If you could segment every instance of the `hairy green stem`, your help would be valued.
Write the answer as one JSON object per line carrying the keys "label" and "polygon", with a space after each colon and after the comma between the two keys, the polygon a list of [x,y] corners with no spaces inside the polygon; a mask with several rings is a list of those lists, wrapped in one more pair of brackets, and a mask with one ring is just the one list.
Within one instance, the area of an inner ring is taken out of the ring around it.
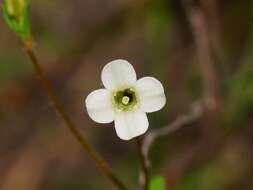
{"label": "hairy green stem", "polygon": [[33,50],[33,44],[32,40],[25,40],[24,43],[26,52],[36,72],[36,73],[40,80],[52,104],[56,111],[60,116],[63,120],[71,133],[79,143],[82,147],[96,164],[99,170],[108,177],[109,180],[120,190],[128,190],[118,177],[114,174],[112,170],[104,159],[101,158],[101,157],[96,151],[80,133],[79,131],[65,110],[63,105],[60,101],[59,99],[54,93],[51,86],[44,73]]}

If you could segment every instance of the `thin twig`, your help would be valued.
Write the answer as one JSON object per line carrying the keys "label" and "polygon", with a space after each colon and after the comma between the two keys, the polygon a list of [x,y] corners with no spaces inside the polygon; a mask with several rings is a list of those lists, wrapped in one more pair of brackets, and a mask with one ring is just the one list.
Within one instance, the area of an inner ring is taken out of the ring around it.
{"label": "thin twig", "polygon": [[214,66],[214,62],[211,55],[211,50],[210,39],[208,31],[207,24],[205,16],[203,12],[195,3],[195,1],[191,0],[182,0],[183,6],[185,10],[187,17],[189,20],[190,25],[195,42],[197,56],[202,72],[201,70],[203,80],[204,92],[204,98],[208,101],[210,105],[209,105],[212,110],[216,110],[214,109],[217,108],[219,102],[218,81]]}
{"label": "thin twig", "polygon": [[141,167],[140,180],[140,189],[143,190],[149,190],[149,182],[150,184],[149,175],[149,170],[148,172],[149,167],[148,167],[144,153],[142,147],[143,142],[141,138],[139,137],[137,137],[136,140],[137,147],[139,156],[140,158],[141,165],[142,169]]}
{"label": "thin twig", "polygon": [[[205,119],[205,123],[203,123],[202,130],[202,136],[199,141],[199,143],[188,151],[184,152],[180,159],[177,158],[176,170],[168,172],[170,176],[171,172],[173,174],[177,173],[176,178],[174,177],[173,181],[179,181],[183,177],[187,170],[192,167],[195,163],[200,161],[201,157],[206,157],[206,155],[212,153],[214,147],[219,147],[218,139],[220,138],[220,134],[212,126],[216,123],[219,116],[219,112],[221,108],[221,99],[219,89],[219,83],[218,76],[215,69],[215,63],[211,51],[211,39],[210,34],[207,27],[211,25],[208,22],[205,14],[198,2],[194,0],[181,0],[183,8],[189,23],[190,29],[192,33],[195,44],[196,54],[199,64],[201,68],[201,72],[203,80],[203,93],[205,101],[205,105],[202,114]],[[206,150],[209,150],[207,154]]]}
{"label": "thin twig", "polygon": [[99,170],[106,175],[115,186],[120,190],[127,190],[127,188],[123,184],[119,178],[114,174],[112,170],[108,165],[107,163],[96,151],[80,133],[75,125],[72,121],[70,117],[65,110],[63,105],[60,101],[59,99],[54,93],[51,86],[39,64],[38,60],[34,52],[33,47],[33,42],[30,40],[26,40],[28,41],[24,41],[25,49],[28,56],[36,72],[36,73],[40,80],[52,104],[56,111],[61,117],[65,123],[69,130],[82,147],[96,164]]}
{"label": "thin twig", "polygon": [[169,135],[174,132],[191,123],[195,121],[200,118],[203,114],[204,110],[205,102],[202,102],[198,101],[191,106],[191,109],[189,113],[187,114],[180,115],[171,123],[161,128],[153,130],[146,135],[143,144],[142,149],[144,156],[146,164],[146,165],[150,166],[149,157],[149,152],[151,147],[155,140],[156,140],[160,137]]}
{"label": "thin twig", "polygon": [[178,116],[175,121],[159,129],[149,132],[145,137],[143,145],[142,150],[144,154],[146,163],[148,166],[150,165],[148,156],[151,146],[157,138],[162,136],[166,136],[172,133],[193,122],[201,117],[206,114],[205,111],[214,111],[217,107],[219,99],[218,94],[218,89],[217,78],[215,73],[214,64],[210,54],[210,40],[208,37],[208,32],[203,13],[193,5],[195,3],[190,0],[183,0],[183,4],[188,16],[192,31],[195,39],[196,49],[198,57],[202,72],[204,91],[204,101],[194,103],[189,113]]}

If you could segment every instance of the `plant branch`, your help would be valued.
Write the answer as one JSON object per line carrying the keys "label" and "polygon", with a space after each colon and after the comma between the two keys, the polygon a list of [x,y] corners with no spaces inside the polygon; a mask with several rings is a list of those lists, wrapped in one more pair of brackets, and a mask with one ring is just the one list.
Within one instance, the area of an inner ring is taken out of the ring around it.
{"label": "plant branch", "polygon": [[144,156],[146,164],[146,165],[150,166],[149,157],[149,152],[154,141],[161,137],[169,135],[174,132],[180,129],[185,126],[186,126],[200,118],[203,114],[204,112],[205,102],[197,101],[191,107],[191,109],[189,113],[187,114],[183,114],[178,116],[174,121],[163,127],[158,129],[156,129],[148,133],[145,137],[143,142],[142,149]]}
{"label": "plant branch", "polygon": [[63,104],[61,103],[59,99],[54,93],[51,86],[44,73],[33,50],[33,41],[31,40],[28,40],[24,41],[25,50],[35,70],[37,75],[41,82],[52,104],[56,111],[63,120],[71,133],[78,142],[87,153],[90,157],[96,164],[99,170],[108,177],[109,180],[120,190],[127,190],[127,189],[123,184],[119,178],[113,173],[112,169],[108,166],[107,162],[103,159],[101,157],[96,151],[80,133],[68,114],[67,113],[64,108]]}
{"label": "plant branch", "polygon": [[149,185],[150,181],[149,177],[149,173],[148,169],[149,169],[148,165],[146,161],[145,155],[142,148],[143,144],[142,146],[143,142],[142,140],[139,136],[138,138],[137,136],[136,141],[138,152],[140,159],[141,165],[140,182],[140,189],[143,190],[149,190]]}
{"label": "plant branch", "polygon": [[195,121],[208,113],[213,113],[216,109],[218,105],[219,101],[218,82],[217,77],[215,72],[214,63],[210,52],[210,41],[204,15],[199,8],[195,6],[193,1],[189,0],[182,0],[187,15],[189,20],[191,29],[194,37],[196,48],[197,55],[200,66],[203,79],[204,93],[203,101],[199,101],[193,104],[189,113],[178,116],[173,122],[159,129],[154,130],[148,133],[145,138],[142,149],[146,161],[148,166],[150,165],[149,160],[148,154],[151,147],[155,140],[160,137],[168,135]]}
{"label": "plant branch", "polygon": [[182,0],[183,6],[185,10],[188,19],[195,42],[196,50],[198,61],[201,67],[203,80],[204,91],[204,95],[205,99],[209,102],[211,110],[212,109],[213,110],[217,107],[219,102],[218,81],[214,66],[214,62],[211,55],[211,49],[210,41],[211,41],[209,36],[207,22],[205,16],[203,12],[196,4],[193,0]]}
{"label": "plant branch", "polygon": [[208,155],[213,154],[213,150],[220,147],[220,142],[222,138],[220,134],[217,130],[218,129],[211,126],[216,125],[221,112],[221,98],[219,90],[219,85],[218,74],[216,73],[214,57],[213,58],[211,47],[212,49],[210,32],[207,31],[214,28],[207,28],[211,26],[211,25],[208,21],[204,12],[198,1],[190,0],[181,0],[183,8],[191,30],[195,44],[196,52],[196,56],[198,60],[201,70],[203,81],[203,96],[205,105],[204,105],[202,113],[203,120],[201,129],[202,135],[199,141],[195,146],[191,147],[181,155],[181,159],[176,158],[176,163],[171,164],[174,169],[170,169],[167,176],[174,175],[173,179],[174,183],[179,181],[183,177],[187,170],[191,168],[194,164],[200,162],[200,160]]}

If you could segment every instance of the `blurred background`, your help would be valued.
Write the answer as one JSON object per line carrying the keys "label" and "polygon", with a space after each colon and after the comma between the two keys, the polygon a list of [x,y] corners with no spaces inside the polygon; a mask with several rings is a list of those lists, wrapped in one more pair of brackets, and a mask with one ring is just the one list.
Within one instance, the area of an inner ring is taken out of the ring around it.
{"label": "blurred background", "polygon": [[[167,99],[167,105],[163,110],[149,115],[151,130],[166,126],[182,114],[189,113],[194,102],[208,98],[212,101],[203,112],[202,116],[168,136],[161,137],[151,146],[150,157],[152,165],[151,172],[152,176],[161,175],[166,178],[167,190],[253,190],[253,26],[253,5],[251,0],[139,0],[76,0],[72,1],[62,0],[32,0],[31,19],[38,58],[57,94],[81,131],[111,165],[130,189],[136,189],[138,183],[139,161],[135,143],[131,141],[126,142],[119,139],[116,135],[112,124],[104,125],[94,123],[88,116],[85,109],[84,101],[89,92],[102,86],[100,76],[103,66],[110,61],[119,58],[126,59],[136,67],[138,77],[154,76],[164,83]],[[89,158],[69,132],[50,104],[18,39],[8,28],[1,17],[0,24],[0,190],[79,190],[116,189],[97,169]]]}

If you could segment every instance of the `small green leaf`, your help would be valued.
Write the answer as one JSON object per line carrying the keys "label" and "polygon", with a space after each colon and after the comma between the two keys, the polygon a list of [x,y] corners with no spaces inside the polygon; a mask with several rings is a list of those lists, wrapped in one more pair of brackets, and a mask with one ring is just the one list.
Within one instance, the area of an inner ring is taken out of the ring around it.
{"label": "small green leaf", "polygon": [[29,14],[29,10],[30,0],[4,0],[3,5],[3,14],[6,22],[9,27],[19,36],[24,39],[26,39],[30,37],[30,27]]}
{"label": "small green leaf", "polygon": [[151,181],[150,186],[150,190],[166,190],[166,185],[165,180],[163,176],[155,176]]}

